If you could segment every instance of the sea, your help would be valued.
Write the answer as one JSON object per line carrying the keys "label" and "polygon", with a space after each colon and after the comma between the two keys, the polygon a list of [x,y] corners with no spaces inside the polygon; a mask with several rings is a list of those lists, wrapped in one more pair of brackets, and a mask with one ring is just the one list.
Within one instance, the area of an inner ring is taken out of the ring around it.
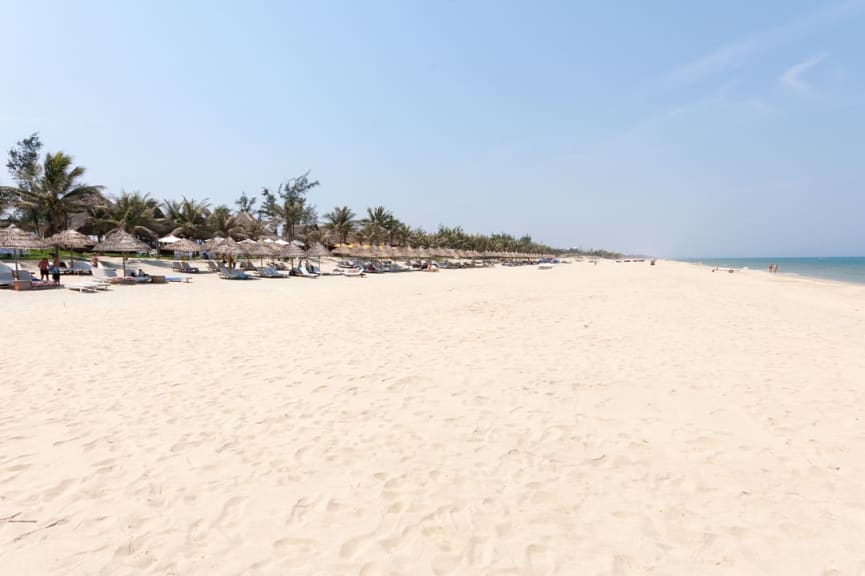
{"label": "sea", "polygon": [[768,271],[769,264],[777,264],[777,274],[785,274],[811,278],[865,284],[865,257],[811,257],[805,258],[785,257],[783,258],[718,258],[684,259],[683,261],[701,264],[706,266],[728,268]]}

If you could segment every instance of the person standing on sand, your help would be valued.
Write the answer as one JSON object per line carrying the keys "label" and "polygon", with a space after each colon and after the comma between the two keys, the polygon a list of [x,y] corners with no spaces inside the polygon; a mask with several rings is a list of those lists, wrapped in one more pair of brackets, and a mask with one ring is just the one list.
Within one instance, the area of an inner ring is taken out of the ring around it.
{"label": "person standing on sand", "polygon": [[55,286],[60,287],[60,273],[59,258],[55,257],[53,263],[50,268],[52,279]]}
{"label": "person standing on sand", "polygon": [[40,272],[40,281],[49,281],[49,262],[47,258],[43,257],[40,261],[38,265]]}

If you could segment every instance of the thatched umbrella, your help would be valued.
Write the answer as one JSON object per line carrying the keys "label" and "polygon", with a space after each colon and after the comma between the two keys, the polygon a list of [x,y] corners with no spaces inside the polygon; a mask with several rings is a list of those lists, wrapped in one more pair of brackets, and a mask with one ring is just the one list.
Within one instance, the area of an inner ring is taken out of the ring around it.
{"label": "thatched umbrella", "polygon": [[122,255],[122,264],[123,276],[126,277],[126,266],[128,254],[132,252],[146,252],[150,250],[150,246],[139,240],[131,234],[121,229],[118,229],[108,234],[103,241],[95,245],[93,250],[99,252],[120,252]]}
{"label": "thatched umbrella", "polygon": [[202,249],[200,245],[186,238],[181,238],[166,245],[166,249],[174,252],[187,253],[193,253],[200,252]]}
{"label": "thatched umbrella", "polygon": [[352,253],[352,249],[347,245],[344,244],[336,246],[331,253],[338,256],[350,256]]}
{"label": "thatched umbrella", "polygon": [[216,236],[206,241],[201,245],[201,249],[205,251],[210,251],[214,249],[226,240],[220,236]]}
{"label": "thatched umbrella", "polygon": [[[24,231],[13,225],[4,229],[0,229],[0,247],[9,248],[16,250],[29,250],[43,248],[46,246],[44,241],[37,237],[35,234]],[[15,271],[18,272],[18,258],[17,251],[14,255],[15,263]]]}
{"label": "thatched umbrella", "polygon": [[371,246],[360,244],[352,248],[352,256],[359,258],[371,258],[373,255]]}
{"label": "thatched umbrella", "polygon": [[316,242],[305,254],[309,257],[315,257],[319,258],[324,257],[329,257],[332,255],[331,251],[322,244],[320,242]]}
{"label": "thatched umbrella", "polygon": [[74,249],[79,249],[92,246],[96,243],[85,235],[75,230],[67,229],[48,238],[45,242],[58,248],[62,247],[70,250],[70,271],[74,271]]}
{"label": "thatched umbrella", "polygon": [[318,262],[319,272],[321,269],[321,257],[328,257],[332,256],[331,251],[319,242],[315,242],[306,253],[306,257],[316,257]]}
{"label": "thatched umbrella", "polygon": [[293,259],[298,258],[304,257],[305,253],[303,249],[293,243],[289,243],[281,247],[280,254],[282,258],[290,258],[292,267],[293,267]]}
{"label": "thatched umbrella", "polygon": [[250,256],[257,256],[260,258],[260,262],[263,266],[263,260],[265,256],[273,256],[279,252],[279,246],[272,243],[268,243],[262,240],[250,242],[244,241],[239,243],[244,250],[245,255]]}
{"label": "thatched umbrella", "polygon": [[234,256],[238,256],[244,254],[243,248],[235,241],[230,237],[226,239],[221,239],[221,242],[216,243],[216,246],[207,250],[219,255],[228,256],[229,260],[229,267],[231,264],[231,258]]}

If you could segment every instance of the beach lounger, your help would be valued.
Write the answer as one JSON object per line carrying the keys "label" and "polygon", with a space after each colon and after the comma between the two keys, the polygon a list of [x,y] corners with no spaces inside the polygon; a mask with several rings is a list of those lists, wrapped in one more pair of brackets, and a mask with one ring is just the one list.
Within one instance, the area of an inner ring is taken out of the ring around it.
{"label": "beach lounger", "polygon": [[318,278],[320,275],[318,269],[313,266],[307,261],[301,263],[296,267],[291,270],[290,275],[295,276],[307,278]]}
{"label": "beach lounger", "polygon": [[111,268],[107,268],[103,266],[101,266],[92,269],[92,278],[97,281],[104,282],[109,282],[113,284],[134,284],[135,282],[133,278],[129,277],[119,277],[115,269]]}
{"label": "beach lounger", "polygon": [[97,291],[108,291],[109,289],[110,283],[97,281],[88,281],[65,285],[66,288],[84,293],[93,293]]}
{"label": "beach lounger", "polygon": [[13,274],[13,270],[9,268],[4,265],[0,264],[0,287],[11,288],[14,284],[15,279]]}
{"label": "beach lounger", "polygon": [[234,280],[247,280],[253,278],[241,270],[235,269],[231,270],[219,265],[219,275],[221,279]]}
{"label": "beach lounger", "polygon": [[12,287],[17,290],[34,290],[54,288],[60,287],[51,281],[43,281],[37,280],[28,270],[19,269],[17,273],[17,279]]}
{"label": "beach lounger", "polygon": [[184,262],[172,262],[172,270],[174,271],[188,273],[199,273],[199,268],[195,267],[191,267],[187,262],[183,261]]}
{"label": "beach lounger", "polygon": [[208,268],[210,271],[215,272],[220,272],[220,267],[217,263],[212,260],[208,260],[207,262]]}
{"label": "beach lounger", "polygon": [[279,272],[275,268],[265,266],[258,269],[258,273],[260,277],[265,278],[286,278],[287,276]]}

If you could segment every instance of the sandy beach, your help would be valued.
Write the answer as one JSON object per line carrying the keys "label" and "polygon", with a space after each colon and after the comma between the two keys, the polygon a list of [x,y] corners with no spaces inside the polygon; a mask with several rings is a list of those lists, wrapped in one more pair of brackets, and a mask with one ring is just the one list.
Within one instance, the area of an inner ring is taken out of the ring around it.
{"label": "sandy beach", "polygon": [[759,272],[720,273],[685,263],[613,263],[568,263],[548,272],[526,267],[339,278],[227,281],[202,273],[187,284],[116,286],[106,293],[82,294],[67,290],[1,294],[3,356],[0,396],[0,573],[12,575],[393,575],[864,574],[865,556],[865,287],[795,279]]}

